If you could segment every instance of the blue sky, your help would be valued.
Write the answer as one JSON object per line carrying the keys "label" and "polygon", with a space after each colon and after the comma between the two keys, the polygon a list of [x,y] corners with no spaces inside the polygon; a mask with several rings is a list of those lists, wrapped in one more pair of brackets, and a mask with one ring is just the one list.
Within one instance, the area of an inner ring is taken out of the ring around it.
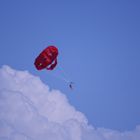
{"label": "blue sky", "polygon": [[[27,70],[33,74],[39,76],[43,82],[44,82],[52,88],[61,90],[68,98],[71,104],[86,115],[90,123],[97,127],[102,127],[120,130],[130,130],[140,123],[140,112],[139,108],[140,104],[139,100],[140,98],[140,54],[140,2],[135,0],[119,0],[117,1],[113,0],[102,1],[104,0],[94,1],[53,1],[46,0],[34,1],[17,1],[19,0],[7,1],[1,0],[0,5],[0,66],[6,64],[16,69],[23,70]],[[33,64],[35,58],[42,49],[51,44],[56,45],[59,50],[59,63],[65,70],[69,78],[74,81],[75,85],[74,91],[70,91],[66,83],[57,77],[63,76],[63,72],[58,67],[53,73],[45,71],[39,72],[35,69]]]}

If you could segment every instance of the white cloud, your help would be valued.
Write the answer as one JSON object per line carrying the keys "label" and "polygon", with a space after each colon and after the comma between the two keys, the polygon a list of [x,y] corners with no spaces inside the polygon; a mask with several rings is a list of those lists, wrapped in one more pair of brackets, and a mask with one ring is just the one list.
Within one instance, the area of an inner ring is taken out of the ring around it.
{"label": "white cloud", "polygon": [[68,100],[65,95],[58,90],[50,90],[48,86],[41,82],[39,78],[32,75],[26,71],[17,71],[12,69],[8,66],[3,66],[0,70],[0,140],[60,140],[136,140],[140,139],[140,126],[137,126],[135,130],[128,132],[123,132],[123,133],[116,131],[103,128],[99,128],[95,129],[93,126],[89,126],[86,118],[83,113],[77,111],[74,107],[69,104]]}

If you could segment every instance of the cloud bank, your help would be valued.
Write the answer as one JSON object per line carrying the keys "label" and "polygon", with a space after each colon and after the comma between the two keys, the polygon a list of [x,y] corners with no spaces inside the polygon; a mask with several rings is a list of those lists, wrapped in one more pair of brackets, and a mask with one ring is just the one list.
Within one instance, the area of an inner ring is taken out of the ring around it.
{"label": "cloud bank", "polygon": [[27,71],[20,71],[14,70],[8,66],[3,66],[0,70],[0,140],[136,140],[140,139],[140,126],[137,126],[135,130],[127,132],[121,132],[113,130],[102,128],[95,128],[89,125],[87,119],[84,114],[76,110],[73,106],[69,104],[68,100],[65,95],[58,90],[50,90],[48,86],[41,82],[41,80],[37,77],[32,75]]}

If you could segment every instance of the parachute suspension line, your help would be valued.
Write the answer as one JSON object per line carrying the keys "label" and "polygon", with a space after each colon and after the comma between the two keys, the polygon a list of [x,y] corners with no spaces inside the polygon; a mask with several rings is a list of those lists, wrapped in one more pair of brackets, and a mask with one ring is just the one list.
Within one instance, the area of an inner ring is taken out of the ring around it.
{"label": "parachute suspension line", "polygon": [[69,82],[64,76],[56,74],[57,73],[52,73],[51,71],[51,74],[52,76],[64,81],[64,82],[69,83]]}
{"label": "parachute suspension line", "polygon": [[70,89],[73,90],[73,87],[74,83],[70,80],[69,79],[68,75],[64,69],[65,68],[61,68],[63,67],[59,65],[58,67],[60,70],[61,71],[62,71],[63,76],[61,76],[62,79],[67,83],[68,83]]}
{"label": "parachute suspension line", "polygon": [[58,67],[60,71],[61,71],[63,75],[62,76],[64,80],[65,78],[65,82],[70,83],[71,81],[68,75],[62,66],[59,64]]}
{"label": "parachute suspension line", "polygon": [[59,65],[57,66],[58,70],[59,72],[60,70],[60,74],[59,75],[55,73],[51,72],[51,75],[61,80],[62,80],[68,84],[72,83],[71,82],[68,77],[68,76],[64,69]]}

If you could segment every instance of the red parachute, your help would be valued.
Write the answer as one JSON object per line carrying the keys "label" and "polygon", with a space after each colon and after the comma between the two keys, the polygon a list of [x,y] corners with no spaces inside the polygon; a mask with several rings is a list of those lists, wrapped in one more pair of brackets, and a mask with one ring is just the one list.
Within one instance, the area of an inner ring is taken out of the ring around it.
{"label": "red parachute", "polygon": [[[42,69],[52,70],[56,67],[57,63],[58,49],[54,46],[49,46],[41,52],[37,57],[35,60],[34,64],[37,70],[44,70]],[[61,80],[63,80],[70,85],[69,86],[69,87],[72,91],[73,87],[73,82],[70,81],[65,77],[66,73],[64,73],[64,70],[62,71],[64,75],[61,77],[61,76],[57,78],[61,78]]]}
{"label": "red parachute", "polygon": [[56,67],[57,63],[58,49],[54,46],[48,46],[47,48],[43,50],[35,60],[34,64],[37,70],[47,69],[48,70],[52,70]]}

